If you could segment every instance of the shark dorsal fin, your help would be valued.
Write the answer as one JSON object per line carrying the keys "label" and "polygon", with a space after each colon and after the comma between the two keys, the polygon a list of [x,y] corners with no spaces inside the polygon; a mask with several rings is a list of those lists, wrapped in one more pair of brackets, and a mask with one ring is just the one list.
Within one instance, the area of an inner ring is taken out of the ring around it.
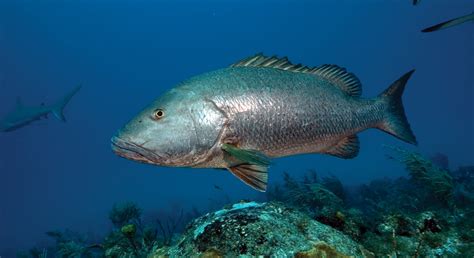
{"label": "shark dorsal fin", "polygon": [[346,69],[333,65],[329,65],[327,64],[316,67],[310,67],[300,64],[292,64],[287,57],[280,58],[276,56],[267,57],[261,53],[255,55],[241,60],[231,65],[231,67],[262,67],[273,68],[293,72],[313,74],[320,76],[328,81],[349,95],[357,97],[361,95],[361,84],[359,79],[353,74],[346,71]]}

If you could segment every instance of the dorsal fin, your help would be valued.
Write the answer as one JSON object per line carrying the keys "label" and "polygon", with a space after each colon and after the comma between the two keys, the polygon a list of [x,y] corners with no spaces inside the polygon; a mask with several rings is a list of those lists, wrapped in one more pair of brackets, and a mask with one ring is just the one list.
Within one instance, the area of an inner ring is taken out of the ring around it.
{"label": "dorsal fin", "polygon": [[283,70],[291,71],[296,72],[308,72],[312,69],[304,65],[299,64],[295,65],[290,62],[287,57],[280,58],[276,56],[269,57],[262,54],[263,53],[259,53],[255,55],[241,60],[231,65],[231,67],[262,67],[275,68]]}
{"label": "dorsal fin", "polygon": [[336,65],[325,64],[311,70],[311,73],[320,75],[328,80],[336,86],[351,96],[355,96],[357,97],[361,96],[362,90],[361,83],[359,79],[352,73],[347,72],[347,70]]}
{"label": "dorsal fin", "polygon": [[353,74],[346,71],[347,70],[336,65],[329,65],[327,64],[312,68],[301,64],[292,64],[287,57],[279,58],[276,56],[267,57],[260,53],[255,55],[241,60],[231,65],[231,67],[265,67],[279,69],[294,72],[313,74],[321,76],[348,94],[348,95],[357,97],[361,95],[361,84],[359,79]]}

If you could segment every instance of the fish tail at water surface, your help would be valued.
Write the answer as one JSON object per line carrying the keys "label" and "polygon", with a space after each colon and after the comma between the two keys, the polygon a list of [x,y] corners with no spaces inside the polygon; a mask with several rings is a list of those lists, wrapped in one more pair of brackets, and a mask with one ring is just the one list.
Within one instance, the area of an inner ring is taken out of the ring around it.
{"label": "fish tail at water surface", "polygon": [[418,144],[416,138],[411,129],[407,119],[405,113],[402,101],[402,96],[406,85],[409,79],[415,70],[412,70],[405,74],[396,81],[387,89],[383,93],[379,95],[379,101],[384,102],[386,109],[385,113],[384,118],[379,124],[378,122],[377,128],[394,136],[406,142],[413,144]]}

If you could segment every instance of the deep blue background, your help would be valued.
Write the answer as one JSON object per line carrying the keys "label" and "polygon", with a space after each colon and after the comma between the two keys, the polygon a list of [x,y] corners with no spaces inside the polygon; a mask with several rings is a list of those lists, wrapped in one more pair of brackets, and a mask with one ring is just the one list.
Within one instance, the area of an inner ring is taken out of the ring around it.
{"label": "deep blue background", "polygon": [[[355,73],[363,83],[363,96],[374,97],[401,75],[411,69],[417,69],[405,92],[404,101],[408,118],[419,142],[418,150],[428,155],[441,151],[449,156],[452,168],[474,163],[474,77],[474,24],[467,24],[447,30],[428,34],[419,33],[421,29],[439,22],[474,11],[474,1],[425,0],[417,7],[411,6],[411,0],[375,1],[161,1],[24,1],[0,0],[0,117],[13,109],[16,97],[21,96],[25,105],[37,105],[42,102],[51,103],[82,82],[84,87],[66,108],[67,124],[51,118],[13,132],[0,134],[0,250],[26,248],[44,241],[44,231],[69,228],[83,232],[103,232],[108,229],[107,214],[113,203],[128,200],[134,201],[150,212],[175,206],[208,208],[212,199],[222,198],[212,185],[219,185],[234,198],[255,198],[259,195],[228,173],[219,170],[163,168],[140,164],[117,157],[110,150],[109,141],[114,132],[160,94],[190,76],[226,66],[237,60],[261,51],[269,55],[286,55],[294,62],[313,66],[325,63],[337,64]],[[322,173],[332,173],[348,184],[364,182],[372,178],[405,175],[401,166],[385,158],[387,151],[383,144],[411,147],[388,135],[375,130],[360,133],[361,153],[355,160],[344,160],[322,155],[301,155],[277,160],[270,173],[270,185],[280,180],[283,170],[298,176],[311,167]]]}

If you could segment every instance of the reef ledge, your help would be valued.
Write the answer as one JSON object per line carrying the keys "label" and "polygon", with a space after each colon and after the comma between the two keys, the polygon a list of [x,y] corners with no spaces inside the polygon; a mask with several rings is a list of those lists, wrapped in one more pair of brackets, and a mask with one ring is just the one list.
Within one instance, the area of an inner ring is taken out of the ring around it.
{"label": "reef ledge", "polygon": [[174,246],[157,250],[149,257],[225,257],[248,256],[297,257],[366,257],[366,251],[357,243],[343,233],[310,218],[305,214],[295,209],[289,208],[278,202],[261,203],[251,202],[241,202],[215,212],[209,213],[195,220],[189,224],[181,238]]}

